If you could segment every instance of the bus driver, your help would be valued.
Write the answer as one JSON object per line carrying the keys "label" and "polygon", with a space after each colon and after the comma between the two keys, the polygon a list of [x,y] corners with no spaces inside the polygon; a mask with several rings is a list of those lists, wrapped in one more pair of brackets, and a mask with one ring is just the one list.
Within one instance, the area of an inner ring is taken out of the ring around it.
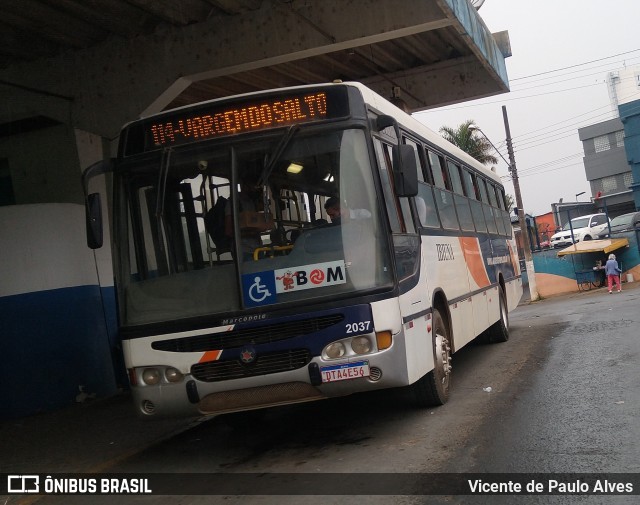
{"label": "bus driver", "polygon": [[372,217],[371,212],[365,209],[351,209],[342,205],[337,197],[331,197],[325,202],[324,206],[325,210],[330,218],[332,224],[341,224],[341,222],[346,222],[353,219],[364,219]]}

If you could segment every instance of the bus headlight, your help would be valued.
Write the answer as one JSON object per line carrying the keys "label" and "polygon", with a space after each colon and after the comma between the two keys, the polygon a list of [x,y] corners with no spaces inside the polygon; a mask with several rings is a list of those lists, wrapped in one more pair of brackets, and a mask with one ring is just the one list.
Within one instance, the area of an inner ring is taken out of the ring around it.
{"label": "bus headlight", "polygon": [[155,368],[145,368],[142,374],[142,379],[145,384],[149,385],[153,385],[157,384],[160,380],[160,372]]}
{"label": "bus headlight", "polygon": [[366,354],[372,351],[372,345],[370,339],[365,336],[354,337],[351,341],[351,347],[353,351],[357,354]]}
{"label": "bus headlight", "polygon": [[184,376],[180,371],[175,368],[171,367],[167,367],[165,371],[165,377],[168,382],[172,383],[176,383],[182,381]]}
{"label": "bus headlight", "polygon": [[324,352],[329,358],[334,359],[342,357],[346,354],[346,348],[342,342],[333,342],[325,347]]}

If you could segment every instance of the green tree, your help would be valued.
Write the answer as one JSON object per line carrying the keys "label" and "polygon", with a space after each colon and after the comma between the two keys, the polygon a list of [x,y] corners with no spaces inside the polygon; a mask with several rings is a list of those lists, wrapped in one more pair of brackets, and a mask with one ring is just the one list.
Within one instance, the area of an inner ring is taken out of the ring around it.
{"label": "green tree", "polygon": [[515,200],[513,196],[509,194],[505,194],[507,209],[510,213],[515,204]]}
{"label": "green tree", "polygon": [[440,128],[440,133],[445,139],[458,147],[483,164],[488,165],[494,165],[498,163],[498,159],[494,155],[490,154],[493,150],[493,146],[478,130],[473,120],[467,120],[456,128],[444,126]]}

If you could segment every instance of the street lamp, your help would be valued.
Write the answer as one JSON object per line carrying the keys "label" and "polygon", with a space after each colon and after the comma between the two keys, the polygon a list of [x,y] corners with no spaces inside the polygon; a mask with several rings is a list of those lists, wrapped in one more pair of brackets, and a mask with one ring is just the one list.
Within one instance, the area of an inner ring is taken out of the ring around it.
{"label": "street lamp", "polygon": [[576,202],[578,202],[578,197],[586,193],[585,191],[578,193],[574,196],[576,196]]}
{"label": "street lamp", "polygon": [[506,164],[508,168],[510,176],[511,174],[511,164],[506,160],[502,154],[492,142],[486,135],[478,126],[473,123],[471,123],[468,127],[469,131],[475,132],[479,132],[490,144],[503,160]]}

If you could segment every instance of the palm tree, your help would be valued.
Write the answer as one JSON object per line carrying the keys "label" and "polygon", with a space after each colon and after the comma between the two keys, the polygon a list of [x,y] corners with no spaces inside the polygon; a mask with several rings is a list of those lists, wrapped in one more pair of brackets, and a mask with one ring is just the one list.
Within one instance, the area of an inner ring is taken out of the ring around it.
{"label": "palm tree", "polygon": [[507,209],[510,213],[515,204],[515,200],[513,196],[509,194],[505,194]]}
{"label": "palm tree", "polygon": [[488,165],[493,165],[498,163],[498,159],[489,153],[494,149],[491,143],[483,136],[478,131],[473,120],[467,120],[456,128],[453,128],[444,126],[440,128],[440,133],[445,139],[458,147],[483,164]]}

